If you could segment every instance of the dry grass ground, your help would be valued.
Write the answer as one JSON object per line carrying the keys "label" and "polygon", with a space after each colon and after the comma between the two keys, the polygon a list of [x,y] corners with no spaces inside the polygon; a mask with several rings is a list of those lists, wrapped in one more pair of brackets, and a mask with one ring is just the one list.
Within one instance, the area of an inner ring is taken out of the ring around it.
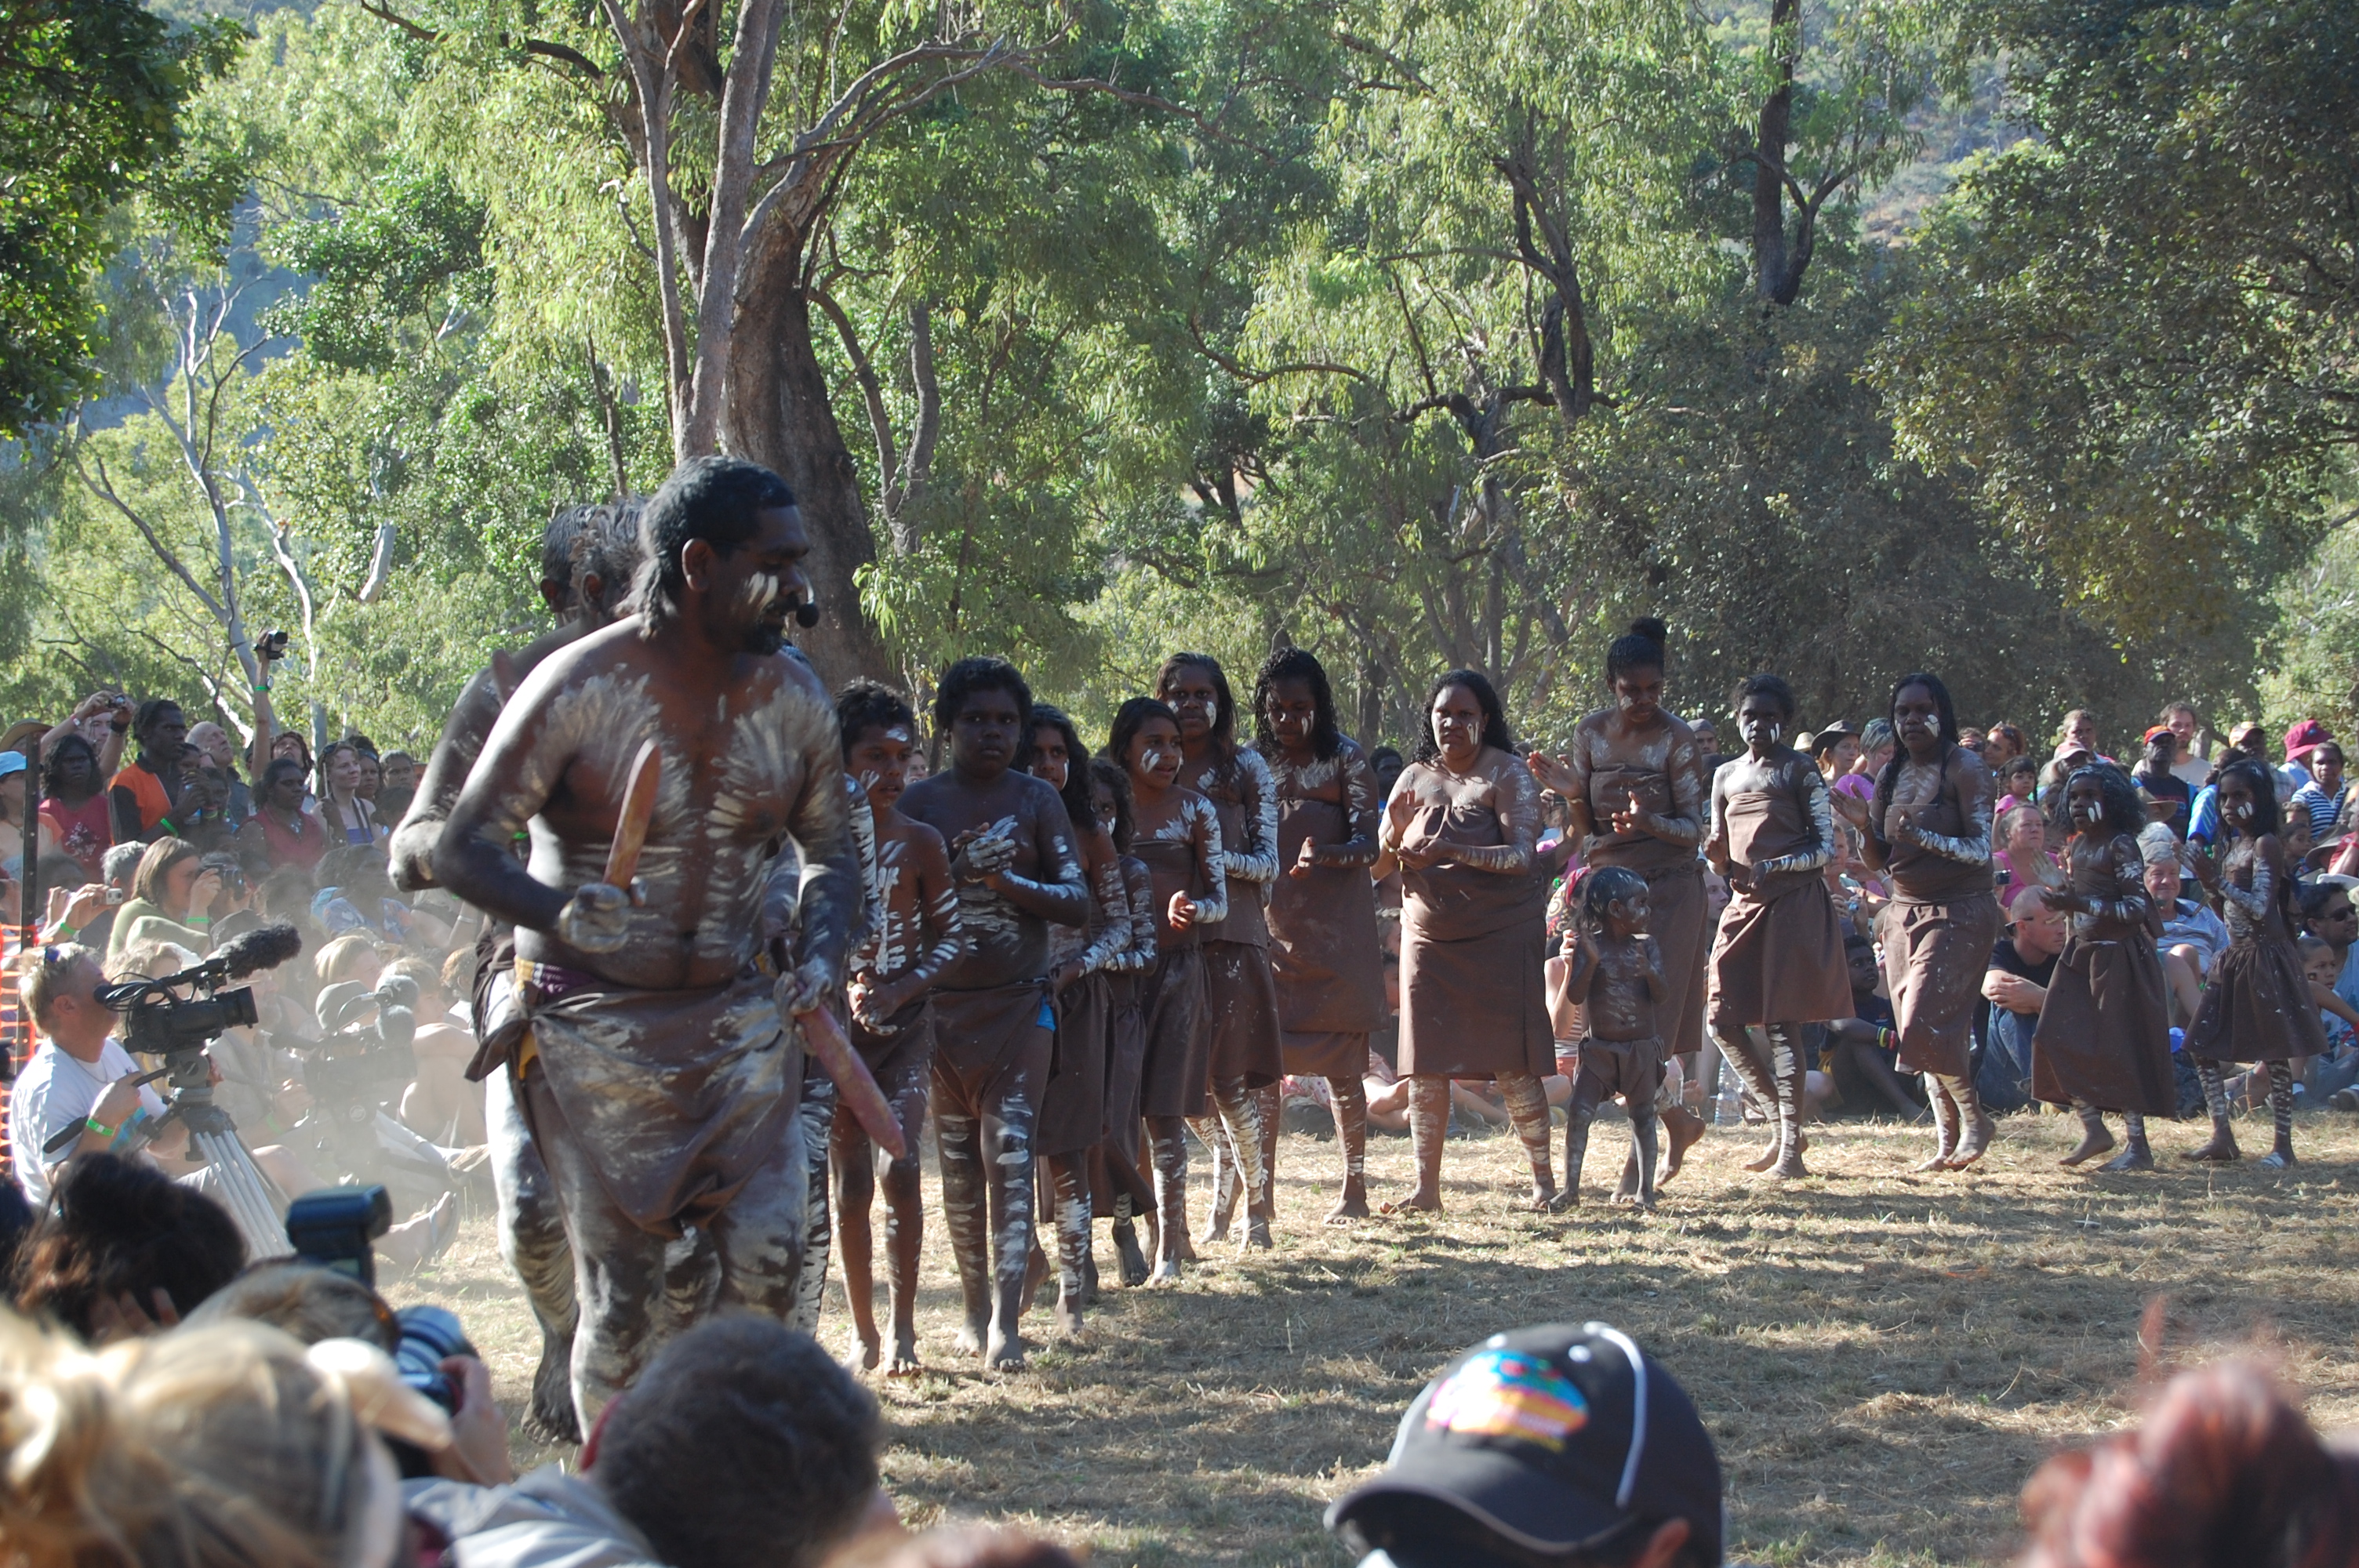
{"label": "dry grass ground", "polygon": [[[2306,1390],[2321,1426],[2359,1426],[2359,1288],[2352,1274],[2359,1197],[2359,1122],[2321,1116],[2301,1120],[2302,1166],[2285,1173],[2189,1166],[2175,1156],[2201,1140],[2193,1125],[2155,1124],[2165,1170],[2141,1176],[2082,1176],[2056,1169],[2069,1119],[2009,1118],[1991,1160],[1972,1174],[1916,1175],[1930,1131],[1854,1122],[1818,1130],[1810,1179],[1787,1187],[1743,1173],[1759,1134],[1715,1130],[1647,1217],[1603,1202],[1625,1146],[1620,1125],[1602,1123],[1591,1152],[1590,1205],[1566,1218],[1519,1215],[1520,1148],[1503,1136],[1451,1143],[1445,1170],[1445,1216],[1321,1227],[1335,1157],[1332,1143],[1289,1135],[1281,1154],[1280,1222],[1274,1253],[1209,1258],[1176,1290],[1109,1290],[1082,1342],[1051,1343],[1045,1310],[1027,1320],[1036,1343],[1028,1371],[988,1378],[951,1349],[957,1288],[940,1227],[929,1227],[920,1329],[929,1376],[874,1385],[891,1425],[886,1477],[913,1523],[957,1518],[1012,1522],[1093,1548],[1109,1565],[1342,1563],[1318,1522],[1326,1501],[1380,1465],[1401,1409],[1449,1356],[1497,1329],[1540,1321],[1604,1318],[1634,1334],[1675,1370],[1704,1412],[1723,1458],[1735,1556],[1783,1564],[1990,1562],[2010,1550],[2020,1483],[2054,1446],[2121,1423],[2139,1400],[2137,1323],[2150,1297],[2169,1297],[2166,1365],[2258,1346]],[[485,1349],[509,1409],[520,1404],[538,1344],[481,1216],[444,1261],[391,1293],[457,1307]],[[1380,1197],[1406,1184],[1406,1141],[1380,1138],[1371,1151],[1371,1184]],[[852,1338],[834,1284],[822,1336],[841,1352]],[[2266,1149],[2266,1122],[2245,1121],[2246,1145]]]}

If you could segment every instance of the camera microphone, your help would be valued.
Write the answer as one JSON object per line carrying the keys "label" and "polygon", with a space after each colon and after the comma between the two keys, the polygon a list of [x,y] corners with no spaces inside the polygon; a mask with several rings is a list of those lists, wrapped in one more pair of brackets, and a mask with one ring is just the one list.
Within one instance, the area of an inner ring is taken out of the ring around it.
{"label": "camera microphone", "polygon": [[235,937],[211,960],[228,979],[241,979],[260,970],[275,968],[300,955],[303,946],[300,933],[291,925],[282,923],[262,926]]}
{"label": "camera microphone", "polygon": [[814,601],[805,600],[795,608],[794,616],[798,624],[806,629],[817,626],[821,618],[821,611]]}

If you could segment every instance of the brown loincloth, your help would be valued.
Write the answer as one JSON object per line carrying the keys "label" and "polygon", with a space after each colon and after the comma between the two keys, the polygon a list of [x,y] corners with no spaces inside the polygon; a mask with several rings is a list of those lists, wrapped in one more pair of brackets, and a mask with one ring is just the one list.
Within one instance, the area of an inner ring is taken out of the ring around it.
{"label": "brown loincloth", "polygon": [[1033,1149],[1043,1157],[1078,1152],[1099,1141],[1105,1130],[1105,1078],[1108,1033],[1113,1022],[1106,975],[1092,974],[1082,978],[1058,997],[1052,1065],[1036,1126]]}
{"label": "brown loincloth", "polygon": [[1972,1023],[2002,919],[1994,895],[1985,890],[1939,903],[1896,899],[1878,915],[1876,934],[1883,946],[1883,963],[1899,1037],[1898,1064],[1902,1070],[1962,1077],[1971,1072]]}
{"label": "brown loincloth", "polygon": [[1140,1113],[1146,1117],[1200,1117],[1210,1104],[1211,1030],[1207,1011],[1201,948],[1189,946],[1161,947],[1155,964],[1139,977],[1144,1043],[1140,1084]]}
{"label": "brown loincloth", "polygon": [[935,1035],[934,1082],[938,1106],[952,1116],[995,1116],[1009,1094],[1022,1094],[1037,1108],[1048,1078],[1053,1046],[1045,987],[1039,980],[1024,980],[1002,986],[972,989],[937,989],[931,993]]}
{"label": "brown loincloth", "polygon": [[1210,1074],[1214,1081],[1242,1080],[1248,1089],[1276,1083],[1284,1072],[1278,1018],[1278,1000],[1267,948],[1225,940],[1209,940],[1202,945],[1207,1011],[1211,1029]]}
{"label": "brown loincloth", "polygon": [[1579,1076],[1593,1081],[1601,1088],[1601,1098],[1622,1098],[1630,1108],[1652,1108],[1663,1076],[1664,1047],[1662,1040],[1654,1036],[1634,1041],[1603,1041],[1592,1036],[1582,1040],[1579,1055]]}
{"label": "brown loincloth", "polygon": [[1286,1075],[1303,1077],[1359,1077],[1364,1073],[1371,1036],[1365,1033],[1300,1033],[1287,1030],[1281,1033],[1282,1060]]}
{"label": "brown loincloth", "polygon": [[849,1023],[848,1037],[880,1087],[898,1079],[901,1074],[913,1065],[921,1070],[929,1064],[937,1044],[929,993],[912,1000],[886,1022],[891,1026],[891,1033],[874,1033],[853,1020]]}
{"label": "brown loincloth", "polygon": [[772,1154],[796,1113],[805,1065],[800,1043],[781,1023],[769,975],[753,969],[720,987],[678,990],[632,990],[578,975],[575,988],[552,995],[531,984],[519,987],[529,1024],[516,1070],[533,1088],[549,1097],[616,1209],[650,1234],[674,1237],[717,1216]]}
{"label": "brown loincloth", "polygon": [[2143,925],[2104,921],[2089,936],[2074,934],[2060,954],[2033,1035],[2032,1093],[2040,1101],[2061,1104],[2086,1103],[2103,1110],[2175,1116],[2178,1097],[2170,1048],[2167,985],[2155,943]]}
{"label": "brown loincloth", "polygon": [[2295,946],[2282,935],[2267,929],[2255,936],[2232,942],[2213,967],[2197,1017],[2185,1034],[2185,1049],[2196,1055],[2219,1062],[2271,1062],[2322,1054],[2326,1049],[2323,1029]]}
{"label": "brown loincloth", "polygon": [[1405,871],[1398,1074],[1486,1079],[1506,1072],[1545,1076],[1553,1070],[1553,1039],[1545,997],[1544,963],[1546,883],[1533,875],[1487,872],[1447,863],[1422,871]]}

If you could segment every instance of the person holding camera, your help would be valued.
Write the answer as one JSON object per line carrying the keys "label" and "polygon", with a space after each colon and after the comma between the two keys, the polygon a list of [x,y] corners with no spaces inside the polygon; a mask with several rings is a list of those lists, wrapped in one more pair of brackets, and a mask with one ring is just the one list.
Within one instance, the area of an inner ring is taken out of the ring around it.
{"label": "person holding camera", "polygon": [[119,909],[108,939],[105,959],[111,965],[132,942],[149,940],[168,942],[201,957],[211,949],[212,907],[223,890],[221,871],[206,866],[198,846],[168,834],[150,843],[141,857],[132,881],[129,898]]}

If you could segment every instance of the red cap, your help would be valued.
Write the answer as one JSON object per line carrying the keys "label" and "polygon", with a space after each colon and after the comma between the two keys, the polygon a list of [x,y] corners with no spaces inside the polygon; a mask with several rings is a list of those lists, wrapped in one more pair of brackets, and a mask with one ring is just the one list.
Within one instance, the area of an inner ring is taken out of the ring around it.
{"label": "red cap", "polygon": [[2298,760],[2321,744],[2332,739],[2326,728],[2317,720],[2306,719],[2290,727],[2284,737],[2284,752],[2288,761]]}

